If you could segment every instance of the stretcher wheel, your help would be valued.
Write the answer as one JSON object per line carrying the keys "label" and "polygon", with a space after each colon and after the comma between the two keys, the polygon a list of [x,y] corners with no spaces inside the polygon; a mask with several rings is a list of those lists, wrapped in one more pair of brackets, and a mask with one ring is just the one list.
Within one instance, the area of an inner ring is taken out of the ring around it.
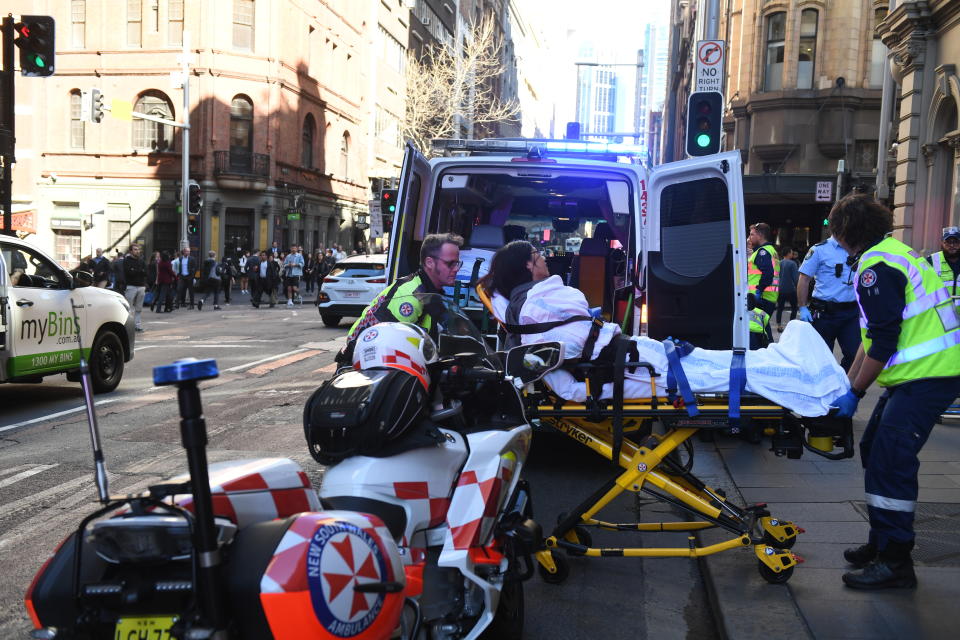
{"label": "stretcher wheel", "polygon": [[765,531],[763,537],[764,543],[774,548],[791,549],[795,544],[797,540],[797,534],[782,541],[775,539],[770,533]]}
{"label": "stretcher wheel", "polygon": [[538,564],[538,570],[541,577],[544,581],[550,584],[561,584],[568,578],[570,570],[569,562],[565,556],[555,550],[551,550],[550,553],[553,561],[556,566],[557,573],[550,573],[542,564]]}
{"label": "stretcher wheel", "polygon": [[578,525],[574,527],[572,531],[576,538],[576,543],[588,547],[592,547],[593,545],[592,536],[586,528]]}
{"label": "stretcher wheel", "polygon": [[787,582],[792,575],[794,568],[792,566],[779,572],[774,571],[761,561],[758,561],[758,569],[761,576],[764,580],[771,584],[783,584]]}

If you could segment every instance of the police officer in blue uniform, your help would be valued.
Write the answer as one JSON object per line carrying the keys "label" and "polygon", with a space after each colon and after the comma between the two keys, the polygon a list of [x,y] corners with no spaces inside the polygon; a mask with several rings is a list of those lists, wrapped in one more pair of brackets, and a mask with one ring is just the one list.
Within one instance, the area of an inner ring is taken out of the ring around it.
{"label": "police officer in blue uniform", "polygon": [[[797,286],[798,315],[801,320],[811,322],[832,351],[835,341],[839,342],[842,354],[841,365],[845,371],[849,370],[861,341],[852,270],[848,262],[849,255],[837,242],[836,238],[832,237],[811,247],[800,268]],[[811,279],[816,279],[812,300],[808,301]]]}

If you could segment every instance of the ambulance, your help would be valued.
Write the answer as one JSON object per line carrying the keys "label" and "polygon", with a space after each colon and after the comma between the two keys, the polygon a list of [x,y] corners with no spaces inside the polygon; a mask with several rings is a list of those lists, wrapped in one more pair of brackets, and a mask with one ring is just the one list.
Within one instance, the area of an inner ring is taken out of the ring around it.
{"label": "ambulance", "polygon": [[542,248],[556,246],[558,238],[577,237],[583,240],[561,252],[544,252],[550,272],[584,292],[589,304],[606,320],[620,324],[626,333],[661,339],[675,336],[707,349],[746,348],[749,342],[746,291],[746,242],[740,152],[732,151],[648,167],[640,163],[641,150],[633,145],[567,140],[499,139],[446,139],[433,141],[437,157],[428,159],[408,144],[405,152],[387,268],[388,283],[417,270],[422,239],[430,233],[453,232],[465,238],[456,292],[469,312],[482,315],[482,308],[470,291],[485,273],[496,250],[512,240],[527,240]]}
{"label": "ambulance", "polygon": [[94,391],[100,393],[113,391],[123,378],[124,364],[133,358],[135,339],[134,321],[127,300],[116,292],[91,286],[92,276],[83,272],[70,273],[41,250],[22,240],[0,234],[0,253],[2,269],[0,276],[0,382],[35,383],[50,375],[66,373],[68,380],[79,381],[80,348],[89,363]]}

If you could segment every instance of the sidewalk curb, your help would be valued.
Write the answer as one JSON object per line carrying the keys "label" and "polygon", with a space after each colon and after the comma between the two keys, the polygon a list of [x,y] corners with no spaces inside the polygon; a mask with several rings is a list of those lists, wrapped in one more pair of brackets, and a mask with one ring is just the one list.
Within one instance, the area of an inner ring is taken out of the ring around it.
{"label": "sidewalk curb", "polygon": [[[780,640],[810,640],[814,638],[788,586],[767,584],[759,575],[752,547],[742,550],[723,552],[698,558],[713,616],[719,633],[724,640],[753,640],[764,637],[774,637]],[[709,466],[709,472],[696,474],[709,485],[724,490],[729,498],[741,505],[746,503],[728,470],[720,452],[714,443],[697,442],[694,468]],[[715,543],[730,539],[731,533],[717,529],[709,529],[697,533],[698,542],[703,545]],[[802,564],[796,571],[803,571]]]}

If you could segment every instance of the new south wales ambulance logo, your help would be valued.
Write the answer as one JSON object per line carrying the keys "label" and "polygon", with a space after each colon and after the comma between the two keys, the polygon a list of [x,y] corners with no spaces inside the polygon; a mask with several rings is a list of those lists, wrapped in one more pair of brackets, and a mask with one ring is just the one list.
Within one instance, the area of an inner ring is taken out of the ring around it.
{"label": "new south wales ambulance logo", "polygon": [[356,585],[385,581],[388,570],[382,551],[374,538],[364,530],[349,523],[340,521],[322,526],[313,534],[308,553],[307,566],[308,581],[313,607],[318,619],[327,631],[339,637],[352,637],[361,633],[373,624],[384,604],[384,593],[365,593],[355,590]]}
{"label": "new south wales ambulance logo", "polygon": [[363,340],[365,342],[369,342],[374,340],[378,337],[378,333],[376,329],[370,329],[364,333]]}
{"label": "new south wales ambulance logo", "polygon": [[414,309],[413,305],[409,302],[405,302],[400,305],[399,310],[400,315],[404,317],[409,317],[414,313]]}
{"label": "new south wales ambulance logo", "polygon": [[872,286],[876,283],[877,279],[876,273],[872,269],[868,269],[863,271],[860,277],[860,284],[864,287],[868,288]]}

